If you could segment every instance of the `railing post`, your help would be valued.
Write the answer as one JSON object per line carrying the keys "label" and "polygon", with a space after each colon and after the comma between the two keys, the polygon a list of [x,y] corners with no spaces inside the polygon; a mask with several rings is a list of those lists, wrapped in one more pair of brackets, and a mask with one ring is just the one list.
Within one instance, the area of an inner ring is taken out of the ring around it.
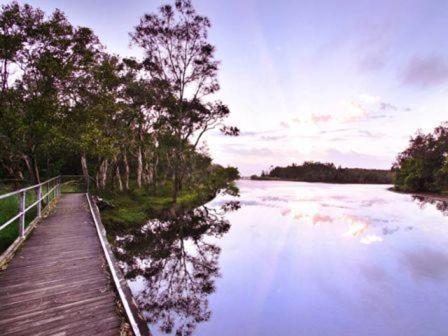
{"label": "railing post", "polygon": [[46,185],[46,205],[48,205],[50,200],[50,182],[47,182]]}
{"label": "railing post", "polygon": [[22,191],[24,192],[19,193],[19,210],[21,214],[19,218],[19,233],[20,237],[24,237],[25,233],[25,217],[26,197],[26,191]]}
{"label": "railing post", "polygon": [[40,184],[38,187],[37,200],[38,198],[37,209],[37,217],[41,217],[42,207],[42,187]]}

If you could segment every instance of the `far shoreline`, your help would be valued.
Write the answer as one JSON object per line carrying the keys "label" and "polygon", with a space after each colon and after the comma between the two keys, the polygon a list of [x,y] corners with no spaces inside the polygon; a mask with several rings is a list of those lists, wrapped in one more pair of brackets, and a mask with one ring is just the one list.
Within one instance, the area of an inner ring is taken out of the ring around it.
{"label": "far shoreline", "polygon": [[296,182],[315,183],[336,184],[346,185],[350,184],[363,185],[394,185],[391,183],[375,183],[371,182],[367,183],[359,182],[349,182],[327,181],[312,181],[306,180],[288,179],[284,179],[269,177],[265,177],[261,178],[261,177],[254,178],[250,177],[245,177],[247,178],[243,178],[240,180],[262,181],[275,181],[292,182]]}
{"label": "far shoreline", "polygon": [[317,181],[309,181],[290,179],[268,178],[258,178],[244,177],[239,180],[260,181],[268,181],[289,182],[293,182],[316,183],[330,184],[345,185],[351,185],[349,184],[358,185],[380,185],[387,186],[392,185],[392,187],[387,188],[387,190],[395,193],[417,197],[422,197],[438,201],[448,202],[448,194],[441,194],[426,192],[411,192],[401,191],[394,188],[393,184],[387,183],[371,183],[349,182],[339,182]]}

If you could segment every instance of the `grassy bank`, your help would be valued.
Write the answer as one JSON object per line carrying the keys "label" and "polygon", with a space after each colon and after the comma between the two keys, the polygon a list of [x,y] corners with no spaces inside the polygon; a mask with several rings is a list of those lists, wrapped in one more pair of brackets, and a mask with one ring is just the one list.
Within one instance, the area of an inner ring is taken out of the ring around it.
{"label": "grassy bank", "polygon": [[171,197],[171,190],[167,185],[160,188],[156,191],[144,188],[140,189],[134,188],[125,192],[109,192],[101,193],[100,196],[105,201],[105,205],[101,210],[101,214],[102,220],[108,234],[111,238],[117,232],[125,232],[143,224],[148,220],[159,216],[166,211],[176,211],[190,209],[206,202],[214,197],[214,195],[191,191],[184,191],[180,193],[176,203],[174,204]]}
{"label": "grassy bank", "polygon": [[392,188],[388,188],[388,190],[394,192],[403,194],[407,194],[413,196],[430,198],[430,199],[442,201],[448,201],[448,192],[444,191],[439,193],[429,192],[417,192],[407,191],[394,187],[390,187]]}
{"label": "grassy bank", "polygon": [[[18,213],[19,205],[19,200],[17,195],[0,200],[0,225],[1,225],[13,217]],[[14,241],[19,235],[19,220],[16,220],[5,228],[0,231],[0,253],[4,252]],[[27,227],[30,222],[36,217],[37,213],[36,206],[27,212],[25,219],[25,226]],[[37,200],[36,195],[33,191],[27,192],[26,199],[26,206],[28,206]],[[0,195],[11,191],[12,189],[6,186],[2,186],[0,189]]]}
{"label": "grassy bank", "polygon": [[[19,213],[19,198],[17,194],[0,200],[0,225],[2,225],[13,217]],[[19,236],[19,218],[0,231],[0,253],[4,252]],[[0,184],[0,195],[24,188],[31,183],[24,182],[20,184]],[[25,219],[25,228],[37,217],[37,204],[35,206],[26,212]],[[26,193],[26,207],[30,206],[32,203],[36,202],[37,198],[36,190],[28,190]],[[77,185],[67,184],[67,186],[63,185],[62,192],[74,192]],[[52,186],[44,185],[42,188],[42,194],[45,195]],[[47,205],[46,198],[42,202],[42,209]],[[50,200],[54,197],[51,193]]]}

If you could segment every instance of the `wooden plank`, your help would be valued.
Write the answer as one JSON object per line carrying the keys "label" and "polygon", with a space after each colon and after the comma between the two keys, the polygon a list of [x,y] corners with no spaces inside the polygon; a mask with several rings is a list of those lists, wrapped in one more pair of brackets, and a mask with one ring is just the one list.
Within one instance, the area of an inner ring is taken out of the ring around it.
{"label": "wooden plank", "polygon": [[[26,325],[31,322],[34,323],[43,323],[42,321],[46,318],[51,318],[55,316],[59,316],[62,314],[72,314],[77,315],[90,313],[91,311],[98,314],[101,309],[113,310],[115,309],[113,305],[109,305],[108,303],[114,302],[114,297],[111,293],[110,295],[92,297],[65,304],[55,306],[50,308],[33,311],[26,315],[21,315],[11,316],[4,318],[0,321],[0,326],[14,325],[15,326]],[[41,317],[36,319],[35,317]]]}
{"label": "wooden plank", "polygon": [[[15,293],[21,293],[22,295],[31,288],[34,291],[41,289],[45,289],[54,288],[54,286],[60,287],[78,284],[83,281],[92,279],[92,281],[96,280],[98,276],[98,272],[93,269],[83,274],[76,274],[69,276],[63,273],[56,277],[52,273],[53,277],[51,278],[47,278],[47,279],[39,277],[36,281],[30,280],[25,282],[21,282],[14,284],[3,285],[0,288],[0,295],[4,294],[9,297]],[[101,282],[108,283],[101,279]]]}
{"label": "wooden plank", "polygon": [[57,305],[61,305],[69,303],[76,302],[83,299],[102,296],[106,290],[102,287],[93,286],[95,287],[81,292],[74,290],[63,293],[59,293],[54,295],[49,295],[43,300],[39,298],[31,300],[24,300],[13,302],[2,302],[2,305],[0,307],[0,314],[2,318],[6,318],[11,316],[15,316],[16,310],[20,310],[24,314],[42,309],[46,309],[52,306]]}
{"label": "wooden plank", "polygon": [[93,307],[92,309],[74,310],[67,312],[61,312],[57,314],[48,315],[42,314],[37,316],[39,319],[28,320],[22,323],[14,323],[10,324],[5,327],[5,335],[17,333],[23,334],[22,333],[31,329],[46,330],[50,330],[58,326],[64,326],[64,327],[70,323],[75,324],[82,325],[86,323],[85,320],[92,319],[93,321],[101,321],[102,318],[114,317],[118,322],[115,311],[108,307]]}
{"label": "wooden plank", "polygon": [[105,269],[105,261],[95,228],[83,194],[69,194],[62,197],[55,212],[38,225],[6,270],[0,274],[0,329],[2,335],[88,335],[103,334],[119,335],[121,320],[116,311],[116,297]]}
{"label": "wooden plank", "polygon": [[[78,321],[69,323],[63,326],[57,325],[51,328],[51,334],[55,335],[59,333],[66,335],[117,335],[117,330],[120,326],[120,321],[118,321],[112,317],[107,317],[98,322],[98,319],[94,318],[86,318],[81,325]],[[49,334],[49,330],[42,330],[38,328],[32,328],[27,330],[25,335],[42,336],[46,336]]]}

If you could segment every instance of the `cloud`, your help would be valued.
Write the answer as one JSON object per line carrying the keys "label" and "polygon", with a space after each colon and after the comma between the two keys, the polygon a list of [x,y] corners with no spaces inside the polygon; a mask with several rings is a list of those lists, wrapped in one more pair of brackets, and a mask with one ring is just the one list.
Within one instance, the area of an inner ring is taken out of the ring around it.
{"label": "cloud", "polygon": [[389,117],[384,112],[398,111],[400,108],[391,103],[381,100],[381,97],[365,93],[359,95],[356,97],[349,100],[341,100],[339,106],[335,104],[334,109],[331,113],[314,112],[302,113],[299,117],[295,117],[288,121],[282,121],[280,124],[284,129],[292,127],[294,123],[300,125],[311,124],[315,125],[322,124],[339,123],[339,124],[383,118]]}
{"label": "cloud", "polygon": [[367,130],[357,130],[358,134],[361,136],[369,138],[380,138],[384,136],[386,134],[378,132],[374,133]]}
{"label": "cloud", "polygon": [[383,54],[379,53],[377,54],[365,55],[365,56],[361,58],[358,62],[358,68],[360,72],[370,72],[379,70],[383,68],[385,64],[385,57]]}
{"label": "cloud", "polygon": [[254,131],[242,131],[240,132],[240,136],[245,137],[256,137],[260,136],[263,137],[263,135],[274,133],[281,131],[281,130],[276,129],[278,130],[272,130]]}
{"label": "cloud", "polygon": [[327,115],[320,115],[312,114],[311,118],[312,122],[316,124],[319,123],[323,122],[327,122],[333,119],[333,116],[331,115],[325,114]]}
{"label": "cloud", "polygon": [[401,74],[402,83],[408,85],[422,87],[427,87],[436,86],[448,81],[448,59],[437,56],[433,56],[425,58],[414,57]]}
{"label": "cloud", "polygon": [[282,121],[281,123],[280,121],[280,126],[283,128],[288,128],[291,126],[286,122]]}
{"label": "cloud", "polygon": [[390,103],[384,102],[380,102],[380,109],[384,111],[392,110],[393,111],[397,111],[398,109],[398,107]]}
{"label": "cloud", "polygon": [[353,139],[354,136],[359,136],[369,138],[380,138],[384,136],[385,136],[385,134],[380,132],[372,132],[368,130],[366,130],[355,128],[338,128],[340,129],[324,130],[321,131],[317,134],[322,135],[327,135],[336,134],[340,135],[336,138],[331,139],[345,140],[349,139]]}
{"label": "cloud", "polygon": [[328,149],[321,155],[322,161],[327,161],[335,163],[337,165],[341,165],[347,167],[379,168],[383,169],[391,166],[391,157],[373,155],[361,153],[352,150],[348,151],[341,151],[337,149]]}
{"label": "cloud", "polygon": [[273,135],[271,136],[261,136],[260,138],[261,140],[270,141],[275,141],[284,139],[288,138],[288,135]]}
{"label": "cloud", "polygon": [[258,135],[261,132],[249,131],[241,131],[240,134],[240,136],[249,136],[249,137]]}
{"label": "cloud", "polygon": [[347,112],[342,120],[344,122],[351,123],[349,122],[363,121],[372,119],[376,119],[393,118],[393,112],[400,111],[398,110],[410,111],[410,108],[401,108],[389,102],[383,100],[378,96],[374,96],[366,94],[362,94],[357,98],[347,102],[348,101],[343,102]]}

